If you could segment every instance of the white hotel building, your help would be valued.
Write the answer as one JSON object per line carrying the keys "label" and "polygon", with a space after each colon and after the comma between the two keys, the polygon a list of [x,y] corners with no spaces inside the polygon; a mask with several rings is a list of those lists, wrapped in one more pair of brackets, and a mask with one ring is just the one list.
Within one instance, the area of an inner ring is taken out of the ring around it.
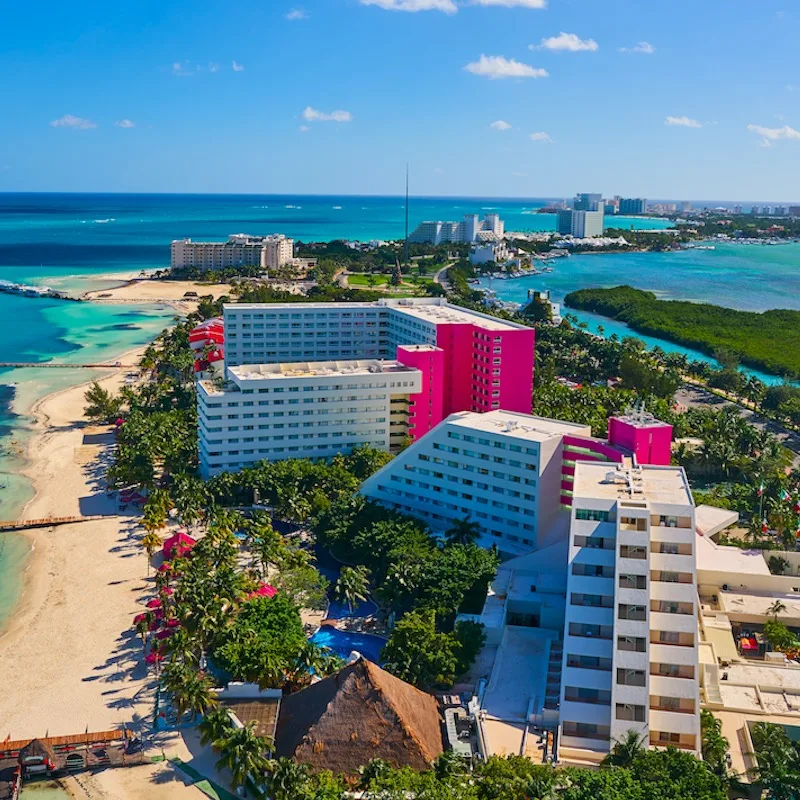
{"label": "white hotel building", "polygon": [[363,444],[386,450],[398,448],[407,438],[408,395],[421,392],[422,372],[394,361],[359,360],[355,361],[246,365],[228,367],[226,381],[202,380],[197,381],[200,474],[205,478],[224,471],[234,471],[263,460],[280,460],[292,458],[329,458]]}
{"label": "white hotel building", "polygon": [[262,237],[257,237],[246,234],[233,234],[224,242],[195,242],[190,239],[176,240],[171,243],[171,268],[184,268],[191,267],[206,270],[245,266],[266,269],[276,269],[292,261],[294,244],[293,240],[279,234]]}
{"label": "white hotel building", "polygon": [[560,492],[565,436],[591,436],[591,429],[585,426],[503,411],[486,413],[462,412],[451,415],[419,441],[399,454],[395,459],[364,482],[360,493],[382,504],[424,520],[432,530],[442,532],[450,528],[455,521],[467,517],[478,523],[483,532],[480,544],[487,547],[495,544],[506,556],[526,553],[542,545],[540,533],[565,536],[568,517],[561,512]]}
{"label": "white hotel building", "polygon": [[652,746],[672,745],[697,752],[700,748],[695,507],[685,474],[681,468],[649,466],[609,470],[608,465],[579,462],[576,468],[569,545],[560,711],[561,747],[606,751],[633,728]]}

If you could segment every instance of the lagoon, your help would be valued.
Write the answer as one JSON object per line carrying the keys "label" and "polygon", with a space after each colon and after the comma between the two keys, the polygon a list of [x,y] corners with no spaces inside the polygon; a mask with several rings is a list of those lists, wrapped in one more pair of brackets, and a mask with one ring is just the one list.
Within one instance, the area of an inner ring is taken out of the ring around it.
{"label": "lagoon", "polygon": [[[553,272],[516,279],[481,281],[481,286],[493,289],[501,300],[526,303],[528,290],[549,289],[554,301],[561,302],[568,293],[581,288],[612,287],[625,284],[653,292],[661,298],[705,302],[741,310],[762,311],[774,308],[800,309],[800,244],[769,246],[728,244],[717,244],[715,250],[688,250],[676,252],[645,252],[577,255],[555,261]],[[697,351],[634,332],[626,325],[594,314],[562,308],[562,313],[574,314],[595,333],[601,325],[605,335],[634,336],[644,341],[648,347],[659,346],[665,351],[686,353],[691,358],[716,363],[713,359]],[[745,370],[768,383],[781,383],[782,378],[753,370]]]}

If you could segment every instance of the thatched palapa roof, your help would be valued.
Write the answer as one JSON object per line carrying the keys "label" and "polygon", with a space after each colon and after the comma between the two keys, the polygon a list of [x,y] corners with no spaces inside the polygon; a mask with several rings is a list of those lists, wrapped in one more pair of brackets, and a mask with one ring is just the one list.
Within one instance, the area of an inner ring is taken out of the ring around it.
{"label": "thatched palapa roof", "polygon": [[338,773],[357,774],[358,768],[374,758],[383,759],[396,767],[407,766],[420,770],[426,769],[443,750],[441,719],[437,701],[431,696],[395,677],[363,657],[336,674],[283,699],[280,708],[276,739],[276,755],[292,758],[310,765],[313,771],[331,770]]}

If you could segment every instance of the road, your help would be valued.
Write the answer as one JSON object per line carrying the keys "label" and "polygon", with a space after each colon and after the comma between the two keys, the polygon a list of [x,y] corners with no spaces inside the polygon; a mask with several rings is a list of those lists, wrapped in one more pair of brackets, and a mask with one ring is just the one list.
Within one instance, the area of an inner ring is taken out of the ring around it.
{"label": "road", "polygon": [[451,262],[440,269],[436,272],[433,278],[434,283],[440,284],[445,291],[449,292],[452,288],[447,276],[447,271],[453,266],[455,262]]}
{"label": "road", "polygon": [[778,423],[762,416],[731,401],[725,399],[701,387],[695,385],[685,384],[675,394],[676,402],[687,407],[704,407],[721,408],[727,406],[733,406],[737,408],[741,417],[750,424],[760,429],[765,430],[774,435],[782,442],[784,446],[795,454],[795,467],[800,466],[800,435],[787,429]]}

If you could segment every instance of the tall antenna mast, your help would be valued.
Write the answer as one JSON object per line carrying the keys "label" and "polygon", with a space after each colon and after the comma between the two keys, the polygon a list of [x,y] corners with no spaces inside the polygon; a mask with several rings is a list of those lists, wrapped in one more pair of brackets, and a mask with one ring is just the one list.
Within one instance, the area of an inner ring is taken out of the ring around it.
{"label": "tall antenna mast", "polygon": [[409,244],[408,240],[409,234],[409,166],[407,161],[406,170],[406,186],[405,209],[405,233],[404,256],[404,262],[407,267],[409,264]]}

